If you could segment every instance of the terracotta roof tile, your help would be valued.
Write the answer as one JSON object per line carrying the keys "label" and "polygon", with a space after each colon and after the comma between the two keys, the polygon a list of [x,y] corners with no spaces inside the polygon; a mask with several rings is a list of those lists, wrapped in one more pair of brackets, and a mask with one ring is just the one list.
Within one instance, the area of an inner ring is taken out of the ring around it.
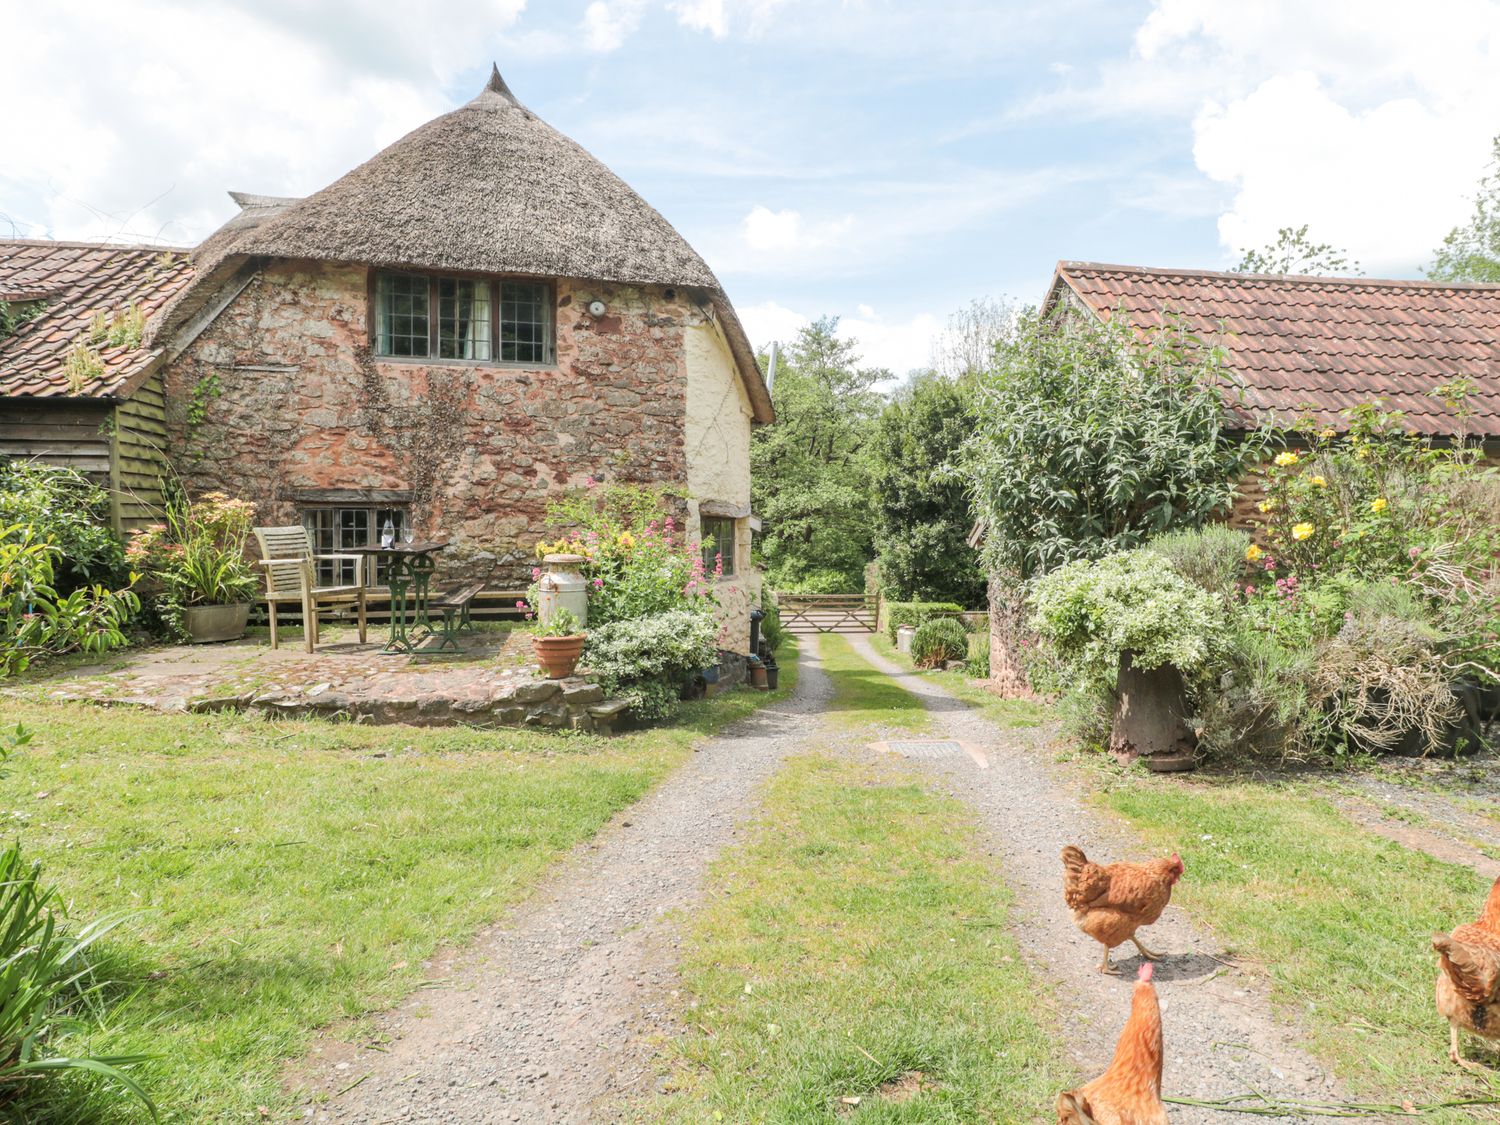
{"label": "terracotta roof tile", "polygon": [[1342,426],[1340,411],[1383,395],[1387,409],[1404,410],[1409,428],[1432,437],[1457,433],[1462,426],[1433,393],[1440,384],[1462,377],[1475,381],[1468,431],[1500,438],[1500,286],[1148,269],[1105,264],[1061,262],[1052,293],[1065,284],[1099,317],[1120,313],[1139,331],[1161,324],[1168,312],[1182,317],[1196,335],[1217,340],[1228,352],[1230,369],[1247,385],[1244,401],[1235,413],[1290,422],[1306,411],[1321,425]]}
{"label": "terracotta roof tile", "polygon": [[105,372],[82,387],[71,387],[65,369],[66,356],[78,340],[87,341],[92,320],[99,311],[110,317],[135,303],[148,318],[190,281],[193,272],[185,252],[152,247],[0,239],[0,301],[44,300],[45,311],[0,342],[0,396],[77,397],[115,397],[133,391],[132,381],[160,354],[160,349],[95,346]]}

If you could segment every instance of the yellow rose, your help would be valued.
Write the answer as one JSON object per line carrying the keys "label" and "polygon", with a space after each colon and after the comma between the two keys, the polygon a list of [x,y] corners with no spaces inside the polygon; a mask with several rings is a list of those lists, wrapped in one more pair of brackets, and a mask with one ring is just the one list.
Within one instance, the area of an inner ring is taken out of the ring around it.
{"label": "yellow rose", "polygon": [[1275,505],[1274,501],[1266,500],[1257,504],[1257,509],[1263,513],[1267,513],[1275,509]]}
{"label": "yellow rose", "polygon": [[1388,500],[1382,497],[1374,500],[1371,504],[1371,510],[1377,514],[1386,510],[1388,506]]}
{"label": "yellow rose", "polygon": [[1336,436],[1336,431],[1331,427],[1323,429],[1320,433],[1320,437],[1324,439],[1330,439]]}
{"label": "yellow rose", "polygon": [[1309,478],[1311,484],[1320,488],[1324,488],[1328,485],[1326,479],[1320,475],[1314,475]]}
{"label": "yellow rose", "polygon": [[635,538],[627,531],[620,534],[617,539],[617,544],[623,548],[629,549],[635,547]]}
{"label": "yellow rose", "polygon": [[1292,529],[1292,535],[1294,539],[1299,541],[1307,539],[1313,535],[1316,529],[1312,523],[1308,522],[1303,522],[1295,525]]}
{"label": "yellow rose", "polygon": [[1288,467],[1297,464],[1300,458],[1296,452],[1288,450],[1278,454],[1274,460],[1275,465],[1282,467]]}
{"label": "yellow rose", "polygon": [[1246,560],[1252,562],[1258,561],[1262,557],[1264,553],[1257,545],[1252,544],[1246,549],[1245,556]]}

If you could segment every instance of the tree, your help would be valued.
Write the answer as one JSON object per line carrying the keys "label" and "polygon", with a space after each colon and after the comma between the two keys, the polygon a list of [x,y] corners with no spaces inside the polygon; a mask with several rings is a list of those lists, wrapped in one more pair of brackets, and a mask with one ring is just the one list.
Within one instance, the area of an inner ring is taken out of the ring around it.
{"label": "tree", "polygon": [[866,444],[883,399],[873,385],[891,377],[885,369],[860,367],[855,343],[836,338],[837,318],[826,317],[804,328],[783,356],[777,372],[773,395],[778,421],[755,432],[751,450],[753,501],[765,527],[759,547],[769,580],[776,588],[831,592],[863,589],[863,571],[874,550]]}
{"label": "tree", "polygon": [[966,542],[973,522],[966,484],[954,462],[972,428],[973,378],[955,379],[934,372],[918,375],[889,402],[874,428],[870,456],[875,515],[875,544],[884,591],[894,599],[955,602],[967,606],[982,605],[986,585],[975,552]]}
{"label": "tree", "polygon": [[1349,275],[1362,276],[1360,263],[1349,258],[1346,252],[1327,243],[1314,243],[1308,236],[1308,224],[1303,224],[1300,228],[1282,227],[1274,241],[1258,249],[1241,249],[1242,259],[1231,272],[1330,276]]}
{"label": "tree", "polygon": [[973,300],[969,305],[950,316],[946,327],[933,344],[933,366],[939,374],[951,378],[958,378],[981,371],[992,365],[996,347],[1010,335],[1016,319],[1015,311],[1009,304],[984,297]]}
{"label": "tree", "polygon": [[1435,262],[1426,272],[1429,279],[1441,281],[1500,283],[1500,135],[1494,139],[1490,169],[1482,178],[1474,201],[1474,210],[1468,222],[1451,230],[1435,253]]}

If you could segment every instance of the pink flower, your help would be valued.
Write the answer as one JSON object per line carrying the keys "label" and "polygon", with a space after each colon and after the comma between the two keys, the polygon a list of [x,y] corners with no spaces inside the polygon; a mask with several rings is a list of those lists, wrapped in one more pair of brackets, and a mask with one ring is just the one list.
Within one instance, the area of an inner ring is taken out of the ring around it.
{"label": "pink flower", "polygon": [[601,589],[604,585],[603,577],[595,577],[593,580],[593,584],[596,589]]}
{"label": "pink flower", "polygon": [[518,599],[515,603],[516,608],[520,609],[524,609],[528,608],[527,603],[524,599]]}
{"label": "pink flower", "polygon": [[539,580],[543,572],[539,567],[533,567],[531,571],[533,580]]}
{"label": "pink flower", "polygon": [[1420,556],[1421,552],[1420,548],[1416,546],[1411,546],[1408,551],[1409,558],[1415,560]]}
{"label": "pink flower", "polygon": [[598,482],[596,480],[592,475],[586,476],[585,483],[586,487],[590,489],[595,488]]}

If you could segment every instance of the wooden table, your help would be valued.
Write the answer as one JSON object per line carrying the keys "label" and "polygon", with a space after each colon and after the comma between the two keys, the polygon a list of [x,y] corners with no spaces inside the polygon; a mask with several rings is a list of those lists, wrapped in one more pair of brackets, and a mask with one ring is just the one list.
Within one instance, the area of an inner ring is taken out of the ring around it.
{"label": "wooden table", "polygon": [[[388,582],[391,599],[391,628],[390,639],[382,651],[388,654],[410,655],[416,651],[416,644],[432,631],[428,613],[429,588],[436,563],[434,556],[448,545],[448,540],[396,542],[389,546],[373,545],[346,549],[346,553],[363,555],[373,559],[386,559],[389,565]],[[420,628],[425,628],[427,633],[414,636]]]}

